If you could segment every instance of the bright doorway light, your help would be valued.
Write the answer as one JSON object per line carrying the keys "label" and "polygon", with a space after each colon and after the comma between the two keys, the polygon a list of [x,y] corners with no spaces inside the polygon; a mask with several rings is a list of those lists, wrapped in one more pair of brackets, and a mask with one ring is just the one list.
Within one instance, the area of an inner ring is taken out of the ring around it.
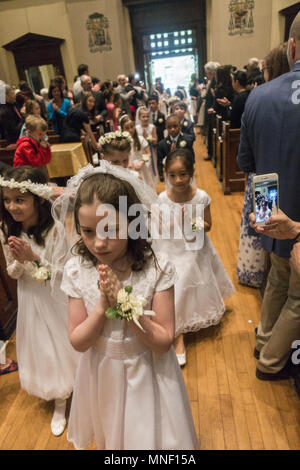
{"label": "bright doorway light", "polygon": [[197,74],[195,56],[191,54],[183,55],[183,56],[153,59],[151,61],[151,80],[154,85],[156,77],[161,77],[164,88],[170,88],[172,96],[174,94],[178,86],[184,86],[187,93],[188,93],[190,80],[192,74],[196,72]]}

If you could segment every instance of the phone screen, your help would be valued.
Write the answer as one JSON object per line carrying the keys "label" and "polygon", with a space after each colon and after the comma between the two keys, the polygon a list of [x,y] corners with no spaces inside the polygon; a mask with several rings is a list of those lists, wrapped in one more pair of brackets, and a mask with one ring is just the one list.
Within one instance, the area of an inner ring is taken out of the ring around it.
{"label": "phone screen", "polygon": [[256,182],[254,187],[255,193],[255,208],[256,222],[259,223],[266,222],[270,218],[272,214],[277,213],[278,209],[278,187],[277,182],[273,180],[274,181],[268,181]]}

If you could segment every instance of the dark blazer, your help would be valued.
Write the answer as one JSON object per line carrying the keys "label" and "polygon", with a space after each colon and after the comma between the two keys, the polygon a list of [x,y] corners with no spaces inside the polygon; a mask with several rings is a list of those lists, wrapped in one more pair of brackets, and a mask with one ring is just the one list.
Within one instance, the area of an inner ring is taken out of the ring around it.
{"label": "dark blazer", "polygon": [[191,137],[194,142],[196,139],[196,137],[194,129],[194,123],[191,121],[185,118],[184,119],[182,123],[182,133],[192,136]]}
{"label": "dark blazer", "polygon": [[[247,173],[255,171],[258,175],[269,173],[279,173],[279,206],[290,218],[296,221],[300,222],[300,133],[299,129],[300,115],[300,61],[294,65],[292,71],[254,89],[250,94],[246,103],[241,125],[241,140],[237,160],[241,169]],[[287,240],[281,241],[262,236],[263,246],[269,252],[273,252],[279,256],[289,258],[294,242]]]}
{"label": "dark blazer", "polygon": [[[158,111],[157,112],[157,119],[154,123],[157,132],[158,142],[159,142],[164,139],[164,131],[166,127],[166,121],[165,116],[162,112]],[[151,114],[150,115],[151,117]]]}
{"label": "dark blazer", "polygon": [[[172,145],[170,136],[168,135],[167,137],[158,143],[157,152],[157,159],[159,171],[162,167],[162,162],[165,157],[170,153]],[[193,148],[193,141],[190,135],[185,134],[181,134],[178,139],[177,142],[176,148],[179,148],[188,149],[191,151],[193,158],[193,162],[195,162],[195,156]]]}

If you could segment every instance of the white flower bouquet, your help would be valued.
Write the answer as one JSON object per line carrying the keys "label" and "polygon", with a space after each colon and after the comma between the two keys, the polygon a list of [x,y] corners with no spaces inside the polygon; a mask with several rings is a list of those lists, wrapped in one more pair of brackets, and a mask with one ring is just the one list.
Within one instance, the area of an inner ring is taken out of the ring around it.
{"label": "white flower bouquet", "polygon": [[192,231],[194,232],[198,231],[202,231],[204,228],[204,222],[203,218],[199,216],[200,217],[193,218],[192,221]]}
{"label": "white flower bouquet", "polygon": [[152,143],[153,141],[153,137],[150,135],[148,135],[146,139],[148,143]]}
{"label": "white flower bouquet", "polygon": [[146,304],[146,299],[141,296],[136,296],[132,293],[133,287],[128,285],[119,291],[117,297],[117,305],[106,310],[105,314],[107,318],[112,319],[117,319],[121,320],[124,319],[128,321],[132,320],[141,330],[145,332],[139,322],[139,318],[144,315],[150,316],[154,316],[156,314],[152,311],[143,309]]}
{"label": "white flower bouquet", "polygon": [[147,154],[143,154],[142,157],[142,161],[144,161],[146,163],[150,162],[149,161],[149,156]]}
{"label": "white flower bouquet", "polygon": [[41,265],[39,261],[35,260],[33,263],[34,267],[34,269],[31,275],[33,279],[34,279],[40,282],[45,282],[46,284],[46,281],[51,280],[51,271],[50,271],[45,267]]}

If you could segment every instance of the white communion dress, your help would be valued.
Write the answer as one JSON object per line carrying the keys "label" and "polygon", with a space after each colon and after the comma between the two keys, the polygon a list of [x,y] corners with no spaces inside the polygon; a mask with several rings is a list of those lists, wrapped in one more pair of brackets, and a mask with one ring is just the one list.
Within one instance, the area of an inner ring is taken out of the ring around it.
{"label": "white communion dress", "polygon": [[[198,442],[194,427],[189,401],[180,368],[173,347],[167,353],[159,354],[154,352],[141,342],[125,320],[116,320],[106,319],[104,327],[96,343],[81,356],[75,382],[68,429],[68,439],[78,449],[85,449],[95,437],[98,449],[125,450],[198,449]],[[101,295],[97,286],[98,274],[96,267],[78,257],[73,257],[66,263],[61,289],[70,296],[83,299],[88,314],[93,310]],[[141,295],[147,299],[146,309],[151,309],[154,292],[166,290],[174,285],[175,271],[173,265],[160,255],[157,260],[162,271],[157,270],[153,260],[149,261],[143,271],[133,272],[128,280],[122,285],[132,285],[134,295]]]}
{"label": "white communion dress", "polygon": [[[170,259],[175,266],[178,277],[175,286],[175,298],[176,338],[180,333],[194,332],[199,330],[219,323],[226,309],[223,299],[231,296],[234,292],[234,288],[218,255],[208,235],[204,233],[204,244],[202,249],[191,251],[187,250],[184,239],[178,240],[164,240],[160,241],[160,250],[167,252]],[[166,190],[159,195],[159,202],[163,212],[178,208],[184,203],[175,203],[168,196]],[[205,191],[197,189],[196,193],[192,200],[185,203],[184,204],[203,204],[204,208],[210,204],[210,198]]]}
{"label": "white communion dress", "polygon": [[[155,126],[154,124],[150,123],[149,124],[146,128],[144,126],[143,128],[141,124],[136,124],[136,130],[140,138],[144,138],[146,140],[147,144],[149,139],[149,146],[151,154],[152,162],[151,160],[152,178],[154,181],[155,185],[159,184],[159,175],[157,165],[157,145],[154,145],[151,140],[152,138],[152,133]],[[144,131],[146,131],[147,135],[148,141],[144,136]]]}
{"label": "white communion dress", "polygon": [[[18,296],[18,311],[16,331],[16,346],[20,381],[21,387],[31,394],[45,400],[50,400],[59,398],[65,399],[72,393],[76,370],[80,354],[73,349],[68,339],[68,300],[65,294],[60,290],[61,274],[56,280],[57,287],[52,294],[49,280],[43,283],[32,278],[33,266],[31,262],[20,263],[14,259],[7,244],[4,244],[4,235],[0,229],[0,236],[5,257],[9,276],[18,280],[17,292]],[[45,239],[45,247],[40,246],[23,231],[19,237],[30,243],[32,249],[41,259],[41,265],[51,270],[49,263],[52,254],[53,244],[56,240],[54,234],[56,229],[55,224],[49,231]]]}

